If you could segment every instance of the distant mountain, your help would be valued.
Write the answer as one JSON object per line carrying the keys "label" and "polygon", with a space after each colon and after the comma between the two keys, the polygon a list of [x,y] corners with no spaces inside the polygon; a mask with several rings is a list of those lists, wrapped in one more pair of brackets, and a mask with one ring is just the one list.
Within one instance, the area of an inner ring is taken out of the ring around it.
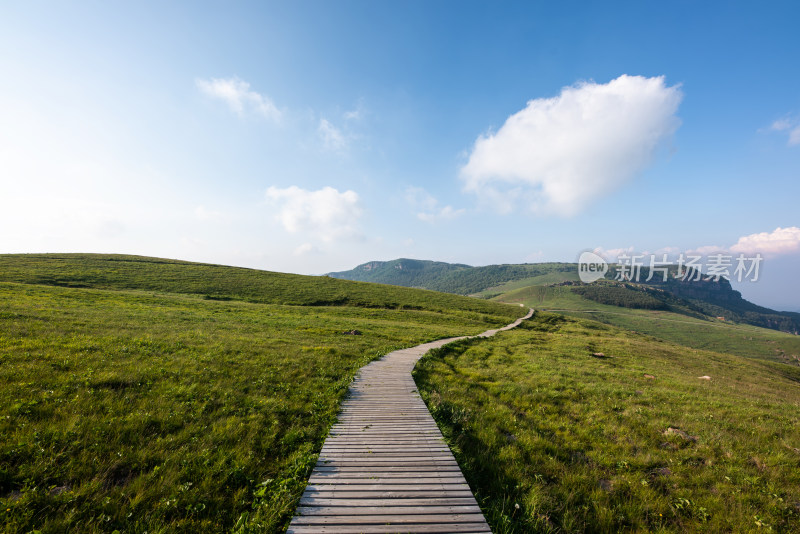
{"label": "distant mountain", "polygon": [[[800,313],[782,312],[759,306],[742,298],[741,294],[733,289],[727,279],[694,281],[675,278],[673,270],[665,282],[656,278],[646,283],[615,283],[610,280],[598,284],[584,285],[577,281],[577,264],[567,263],[506,264],[475,267],[462,264],[400,258],[396,260],[367,262],[349,271],[329,273],[334,278],[420,288],[463,295],[473,295],[489,298],[528,286],[560,284],[573,286],[573,291],[585,298],[612,305],[650,309],[667,309],[693,315],[701,315],[754,325],[800,335]],[[648,278],[645,268],[642,279]]]}
{"label": "distant mountain", "polygon": [[669,277],[666,282],[658,282],[651,285],[665,290],[676,296],[687,300],[702,310],[705,314],[726,319],[796,334],[800,334],[800,313],[777,311],[757,305],[744,299],[739,291],[734,290],[728,279],[687,281]]}
{"label": "distant mountain", "polygon": [[468,265],[403,258],[386,262],[376,261],[365,263],[349,271],[327,273],[331,277],[349,280],[371,282],[427,289],[463,295],[473,295],[508,282],[536,278],[556,272],[577,272],[576,265],[565,263],[508,264],[473,267]]}
{"label": "distant mountain", "polygon": [[472,269],[473,267],[463,264],[453,264],[442,262],[401,258],[390,261],[371,261],[358,266],[348,271],[327,273],[329,277],[348,280],[378,283],[408,287],[431,289],[442,276],[456,271]]}

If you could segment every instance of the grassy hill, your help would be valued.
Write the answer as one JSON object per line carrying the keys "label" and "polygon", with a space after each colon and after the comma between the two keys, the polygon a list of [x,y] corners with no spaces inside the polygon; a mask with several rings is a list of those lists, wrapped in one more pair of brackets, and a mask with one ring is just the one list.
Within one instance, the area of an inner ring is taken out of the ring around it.
{"label": "grassy hill", "polygon": [[[7,533],[50,532],[279,532],[287,524],[351,378],[360,366],[391,350],[443,337],[474,333],[508,322],[524,313],[519,307],[420,290],[141,257],[82,255],[0,255],[0,530]],[[361,335],[343,334],[356,329]]]}
{"label": "grassy hill", "polygon": [[340,279],[396,285],[400,286],[433,289],[432,285],[441,277],[446,274],[472,268],[468,265],[424,260],[418,260],[401,258],[396,260],[388,261],[372,261],[358,266],[348,271],[329,273],[329,276]]}
{"label": "grassy hill", "polygon": [[799,336],[714,318],[689,295],[680,296],[661,287],[620,284],[574,285],[574,266],[559,264],[452,269],[438,280],[493,300],[401,287],[142,257],[63,255],[0,255],[0,522],[3,532],[279,532],[286,526],[352,376],[366,362],[393,349],[447,336],[476,333],[524,314],[519,302],[560,314],[539,313],[520,329],[489,340],[461,343],[428,356],[415,371],[418,385],[452,447],[495,532],[752,531],[794,532],[800,530]]}
{"label": "grassy hill", "polygon": [[[539,280],[543,279],[560,281],[565,278],[565,273],[577,272],[574,264],[558,263],[493,265],[479,267],[422,260],[399,259],[387,262],[369,262],[349,271],[329,273],[329,276],[342,279],[375,282],[410,287],[418,287],[462,295],[471,295],[490,290],[496,293],[503,291],[503,285],[509,282]],[[566,279],[571,279],[571,275],[566,275]]]}
{"label": "grassy hill", "polygon": [[[510,303],[523,303],[539,310],[555,312],[576,317],[588,318],[635,332],[644,333],[661,339],[693,348],[723,352],[736,355],[770,360],[793,365],[800,365],[800,336],[746,324],[733,323],[699,312],[690,302],[665,297],[666,306],[659,309],[634,308],[600,302],[575,292],[576,286],[528,286],[499,295],[494,300]],[[629,292],[639,294],[634,289]]]}
{"label": "grassy hill", "polygon": [[445,347],[422,359],[414,374],[422,394],[450,444],[495,533],[618,532],[800,532],[800,368],[687,347],[593,321],[540,312],[520,328],[477,343],[468,341]]}
{"label": "grassy hill", "polygon": [[210,300],[237,300],[246,302],[311,306],[351,306],[371,308],[424,309],[439,311],[493,313],[507,308],[487,305],[478,301],[429,291],[409,291],[400,287],[386,286],[379,287],[322,276],[305,276],[163,259],[121,255],[65,254],[28,254],[24,255],[0,255],[0,281],[74,288],[87,288],[121,290],[136,290],[197,296]]}

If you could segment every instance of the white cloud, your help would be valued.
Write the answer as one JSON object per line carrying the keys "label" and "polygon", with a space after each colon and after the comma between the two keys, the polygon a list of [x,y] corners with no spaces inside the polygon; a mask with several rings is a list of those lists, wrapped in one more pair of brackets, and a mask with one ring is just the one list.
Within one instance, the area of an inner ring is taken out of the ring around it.
{"label": "white cloud", "polygon": [[299,256],[304,255],[311,252],[315,250],[314,246],[310,243],[303,243],[294,249],[293,253],[295,256]]}
{"label": "white cloud", "polygon": [[601,247],[597,247],[592,251],[607,261],[612,263],[617,262],[620,255],[625,255],[629,256],[633,255],[635,247],[631,246],[626,248],[621,248],[605,249]]}
{"label": "white cloud", "polygon": [[424,189],[418,187],[410,186],[406,188],[405,195],[406,201],[416,209],[429,210],[433,210],[439,202]]}
{"label": "white cloud", "polygon": [[319,124],[317,131],[318,134],[322,140],[325,148],[329,150],[340,151],[346,148],[347,144],[347,140],[341,130],[337,128],[325,118],[321,118]]}
{"label": "white cloud", "polygon": [[800,120],[785,118],[783,118],[776,121],[771,125],[770,129],[776,131],[788,131],[788,146],[796,145],[800,144]]}
{"label": "white cloud", "polygon": [[680,248],[671,246],[666,246],[655,250],[654,254],[655,254],[661,257],[665,254],[669,257],[674,256],[680,253]]}
{"label": "white cloud", "polygon": [[455,209],[448,205],[437,209],[432,212],[423,212],[417,213],[417,217],[422,221],[432,223],[441,220],[452,220],[466,213],[464,209]]}
{"label": "white cloud", "polygon": [[357,121],[363,118],[364,112],[364,108],[363,104],[360,100],[357,105],[354,109],[346,111],[343,114],[344,119],[347,121]]}
{"label": "white cloud", "polygon": [[341,238],[358,236],[357,222],[362,213],[358,194],[351,190],[341,192],[329,186],[315,191],[304,190],[296,186],[284,188],[269,187],[266,192],[267,201],[278,208],[276,218],[289,233],[307,233],[323,241],[328,242]]}
{"label": "white cloud", "polygon": [[784,118],[777,120],[771,125],[770,129],[777,131],[781,131],[789,129],[792,127],[792,122],[787,118]]}
{"label": "white cloud", "polygon": [[220,211],[207,209],[204,205],[199,205],[194,209],[195,218],[201,221],[215,221],[221,219],[223,214]]}
{"label": "white cloud", "polygon": [[422,188],[412,186],[407,188],[405,194],[406,199],[416,211],[417,218],[422,221],[432,223],[441,220],[450,220],[459,217],[465,213],[466,209],[456,209],[449,205],[440,206],[438,200]]}
{"label": "white cloud", "polygon": [[723,254],[727,252],[726,248],[721,246],[715,245],[705,245],[693,249],[687,250],[685,254],[691,255],[708,256],[714,254]]}
{"label": "white cloud", "polygon": [[467,191],[473,192],[502,212],[512,211],[518,197],[526,202],[532,211],[539,214],[570,216],[579,212],[596,199],[609,193],[642,171],[651,163],[657,149],[668,140],[681,123],[675,115],[683,95],[678,86],[666,87],[664,77],[649,78],[624,75],[606,84],[587,82],[564,88],[558,97],[531,100],[524,109],[510,116],[497,133],[489,133],[478,138],[461,173]]}
{"label": "white cloud", "polygon": [[273,121],[279,121],[282,114],[269,97],[251,90],[249,83],[236,77],[230,78],[213,78],[208,80],[196,79],[196,85],[201,91],[208,96],[222,100],[238,115],[242,116],[247,112],[253,112]]}
{"label": "white cloud", "polygon": [[741,237],[730,249],[731,252],[740,253],[760,253],[771,256],[776,256],[800,252],[800,228],[796,227],[789,227],[783,228],[779,227],[770,233],[764,232]]}
{"label": "white cloud", "polygon": [[[771,232],[763,232],[740,237],[733,246],[705,245],[683,251],[675,247],[666,247],[656,250],[655,254],[660,258],[665,253],[671,258],[677,258],[679,254],[694,255],[706,257],[717,254],[733,255],[738,254],[750,255],[759,253],[766,257],[772,257],[800,253],[800,227],[788,227],[784,228],[780,227]],[[598,247],[592,251],[608,261],[616,261],[620,254],[634,255],[634,246],[625,248],[605,249]],[[648,251],[640,254],[649,255]]]}

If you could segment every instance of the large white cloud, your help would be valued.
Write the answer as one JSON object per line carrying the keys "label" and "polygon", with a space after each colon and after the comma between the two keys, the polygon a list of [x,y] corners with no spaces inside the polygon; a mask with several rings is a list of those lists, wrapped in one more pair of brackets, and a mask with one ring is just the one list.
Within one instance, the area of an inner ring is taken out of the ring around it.
{"label": "large white cloud", "polygon": [[252,112],[274,121],[278,121],[281,117],[281,113],[270,98],[250,89],[249,83],[236,77],[231,78],[213,78],[208,80],[200,79],[196,80],[197,87],[208,96],[222,100],[228,104],[232,111],[241,116],[248,112]]}
{"label": "large white cloud", "polygon": [[537,214],[570,216],[579,212],[594,200],[612,191],[645,169],[653,159],[656,149],[671,137],[681,122],[675,114],[683,96],[678,86],[667,87],[663,76],[650,78],[624,75],[605,84],[587,82],[563,88],[559,97],[531,100],[524,109],[510,116],[499,130],[479,137],[461,173],[467,191],[474,192],[503,212],[510,212],[520,200]]}
{"label": "large white cloud", "polygon": [[789,227],[783,228],[779,227],[769,233],[765,232],[753,234],[746,236],[740,237],[736,244],[730,247],[730,252],[743,253],[760,253],[771,256],[775,256],[800,252],[800,228],[796,227]]}
{"label": "large white cloud", "polygon": [[328,187],[313,191],[303,189],[296,186],[285,188],[269,187],[266,192],[267,201],[277,207],[277,219],[289,233],[307,233],[323,241],[328,242],[345,237],[350,237],[358,235],[357,222],[361,215],[362,211],[358,194],[351,190],[340,192],[336,188]]}

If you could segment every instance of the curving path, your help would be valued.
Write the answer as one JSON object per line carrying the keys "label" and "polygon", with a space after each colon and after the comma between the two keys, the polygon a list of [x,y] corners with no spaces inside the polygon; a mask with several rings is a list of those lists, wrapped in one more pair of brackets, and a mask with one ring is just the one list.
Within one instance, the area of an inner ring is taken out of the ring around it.
{"label": "curving path", "polygon": [[[411,373],[417,361],[430,350],[470,335],[440,340],[393,352],[363,367],[351,386],[336,424],[332,427],[288,530],[290,534],[313,533],[491,533],[490,529],[455,460],[426,406],[418,394]],[[490,337],[499,331],[514,328],[534,313],[532,308],[526,316],[500,329],[490,330],[473,337]]]}

